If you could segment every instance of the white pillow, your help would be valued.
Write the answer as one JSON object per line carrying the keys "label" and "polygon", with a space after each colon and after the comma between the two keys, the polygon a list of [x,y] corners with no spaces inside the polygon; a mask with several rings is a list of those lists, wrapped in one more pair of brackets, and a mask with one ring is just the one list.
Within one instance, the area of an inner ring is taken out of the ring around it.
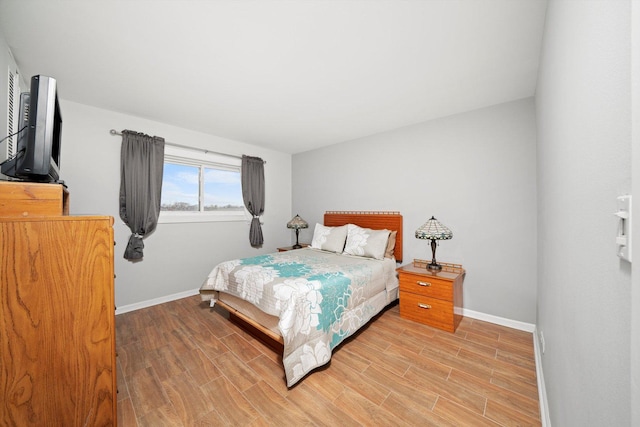
{"label": "white pillow", "polygon": [[315,248],[332,252],[341,253],[344,247],[347,233],[347,225],[336,227],[328,227],[320,224],[316,224],[311,244],[311,248]]}
{"label": "white pillow", "polygon": [[344,250],[345,254],[367,257],[382,260],[385,255],[387,244],[389,238],[390,230],[374,230],[360,227],[353,224],[348,224],[347,238]]}

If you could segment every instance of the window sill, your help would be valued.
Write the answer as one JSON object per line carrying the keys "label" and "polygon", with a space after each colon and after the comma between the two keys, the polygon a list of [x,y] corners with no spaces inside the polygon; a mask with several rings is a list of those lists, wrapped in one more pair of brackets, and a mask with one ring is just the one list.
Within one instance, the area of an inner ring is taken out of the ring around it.
{"label": "window sill", "polygon": [[184,223],[195,223],[218,222],[237,222],[244,221],[246,222],[250,220],[244,213],[239,214],[217,213],[191,213],[187,212],[173,213],[168,214],[161,211],[158,221],[159,224]]}

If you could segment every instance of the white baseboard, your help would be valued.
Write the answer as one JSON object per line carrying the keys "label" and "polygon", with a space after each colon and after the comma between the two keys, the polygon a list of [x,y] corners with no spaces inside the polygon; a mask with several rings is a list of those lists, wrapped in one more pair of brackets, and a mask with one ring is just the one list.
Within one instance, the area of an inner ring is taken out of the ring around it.
{"label": "white baseboard", "polygon": [[551,427],[546,390],[543,373],[542,364],[542,355],[540,347],[540,343],[538,338],[537,325],[513,320],[465,309],[463,309],[462,314],[467,317],[492,323],[532,333],[533,334],[534,354],[536,369],[537,385],[538,389],[541,421],[542,427]]}
{"label": "white baseboard", "polygon": [[[536,325],[500,317],[462,308],[462,314],[463,316],[496,324],[508,327],[515,329],[533,333],[536,329]],[[199,294],[199,288],[186,291],[128,305],[119,307],[116,310],[116,315],[122,314],[160,304]]]}
{"label": "white baseboard", "polygon": [[199,294],[199,289],[195,289],[186,291],[153,299],[140,302],[124,306],[117,307],[115,314],[118,315],[137,310],[172,301],[184,298],[195,295]]}
{"label": "white baseboard", "polygon": [[537,379],[537,384],[539,396],[540,414],[542,427],[551,427],[548,403],[544,378],[542,364],[542,354],[538,337],[537,326],[534,331],[534,352],[536,369]]}
{"label": "white baseboard", "polygon": [[463,316],[492,323],[511,328],[528,332],[534,332],[537,325],[524,322],[509,319],[487,314],[466,309],[462,308],[462,314]]}

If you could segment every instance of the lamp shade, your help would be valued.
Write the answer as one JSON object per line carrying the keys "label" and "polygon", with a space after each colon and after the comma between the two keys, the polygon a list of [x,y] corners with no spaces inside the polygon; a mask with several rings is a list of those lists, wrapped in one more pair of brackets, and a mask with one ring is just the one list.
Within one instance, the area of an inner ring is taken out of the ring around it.
{"label": "lamp shade", "polygon": [[415,233],[415,237],[419,239],[432,240],[447,240],[452,239],[453,235],[451,230],[442,224],[436,219],[432,216],[427,222],[417,229]]}
{"label": "lamp shade", "polygon": [[287,224],[287,228],[294,229],[303,229],[308,228],[308,223],[298,215],[295,216],[295,217],[290,220]]}

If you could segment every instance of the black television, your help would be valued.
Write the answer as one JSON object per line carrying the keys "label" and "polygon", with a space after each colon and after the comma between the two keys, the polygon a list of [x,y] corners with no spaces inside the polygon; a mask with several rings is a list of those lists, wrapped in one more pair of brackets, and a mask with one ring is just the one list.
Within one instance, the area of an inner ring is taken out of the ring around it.
{"label": "black television", "polygon": [[57,84],[55,78],[39,75],[31,77],[30,92],[21,93],[18,126],[19,131],[17,141],[15,154],[1,165],[0,172],[4,175],[25,181],[58,183],[59,179],[61,136],[62,120],[57,93]]}

